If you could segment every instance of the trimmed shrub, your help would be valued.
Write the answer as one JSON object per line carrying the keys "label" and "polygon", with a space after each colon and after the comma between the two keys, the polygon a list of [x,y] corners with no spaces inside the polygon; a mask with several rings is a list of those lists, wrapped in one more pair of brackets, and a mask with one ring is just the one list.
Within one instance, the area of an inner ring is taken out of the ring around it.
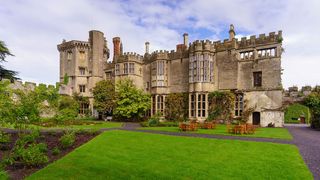
{"label": "trimmed shrub", "polygon": [[74,144],[75,140],[75,133],[73,132],[67,132],[59,139],[61,147],[64,149],[71,147]]}
{"label": "trimmed shrub", "polygon": [[285,109],[285,122],[288,123],[299,123],[299,121],[297,121],[300,116],[304,116],[307,124],[308,122],[309,124],[310,116],[310,112],[308,107],[304,105],[300,104],[293,104],[289,106]]}
{"label": "trimmed shrub", "polygon": [[56,147],[52,149],[52,155],[56,156],[57,155],[61,153],[60,149],[57,147]]}
{"label": "trimmed shrub", "polygon": [[149,127],[154,127],[159,125],[160,121],[160,114],[155,114],[157,115],[153,115],[150,119],[149,117],[148,124]]}
{"label": "trimmed shrub", "polygon": [[310,108],[312,116],[311,119],[311,127],[314,128],[319,129],[320,127],[320,91],[316,91],[312,93],[305,98],[305,104]]}
{"label": "trimmed shrub", "polygon": [[18,146],[14,148],[13,157],[14,158],[16,162],[20,162],[27,166],[38,166],[44,164],[48,162],[48,158],[46,154],[47,148],[46,144],[42,143],[36,144],[38,143],[33,143],[28,145],[22,146]]}

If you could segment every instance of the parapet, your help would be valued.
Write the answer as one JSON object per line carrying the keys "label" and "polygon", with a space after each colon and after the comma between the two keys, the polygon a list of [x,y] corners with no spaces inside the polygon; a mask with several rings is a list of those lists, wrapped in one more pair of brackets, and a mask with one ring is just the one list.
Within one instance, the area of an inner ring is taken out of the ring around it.
{"label": "parapet", "polygon": [[283,39],[282,36],[282,31],[278,31],[277,35],[275,32],[271,32],[267,35],[265,34],[261,34],[257,37],[254,35],[250,36],[250,38],[248,39],[245,37],[240,38],[242,39],[236,39],[237,43],[239,48],[245,48],[258,45],[270,44],[281,43]]}
{"label": "parapet", "polygon": [[0,81],[5,81],[10,82],[9,87],[12,89],[29,90],[33,91],[36,87],[41,86],[48,88],[54,88],[57,86],[52,85],[48,85],[41,83],[37,86],[37,84],[33,82],[26,82],[24,83],[21,81],[16,80],[12,82],[8,79],[3,79]]}
{"label": "parapet", "polygon": [[190,44],[189,49],[190,53],[197,52],[206,51],[210,52],[214,52],[215,51],[214,44],[212,41],[208,40],[198,40],[194,41],[194,42]]}
{"label": "parapet", "polygon": [[58,50],[61,51],[68,50],[76,47],[85,48],[90,48],[89,42],[83,41],[74,40],[66,42],[65,43],[65,39],[61,44],[57,45]]}
{"label": "parapet", "polygon": [[152,59],[150,60],[165,60],[169,59],[169,51],[163,50],[157,50],[152,53],[150,58]]}
{"label": "parapet", "polygon": [[138,54],[135,52],[126,52],[122,55],[121,55],[120,59],[124,61],[131,61],[142,62],[143,60],[143,56],[139,54]]}

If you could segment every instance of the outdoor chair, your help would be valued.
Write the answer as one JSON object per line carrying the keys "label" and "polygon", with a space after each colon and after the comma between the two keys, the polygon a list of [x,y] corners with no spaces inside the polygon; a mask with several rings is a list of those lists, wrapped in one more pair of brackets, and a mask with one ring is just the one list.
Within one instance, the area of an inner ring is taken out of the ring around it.
{"label": "outdoor chair", "polygon": [[234,125],[233,127],[229,122],[227,125],[227,133],[235,133],[234,129]]}

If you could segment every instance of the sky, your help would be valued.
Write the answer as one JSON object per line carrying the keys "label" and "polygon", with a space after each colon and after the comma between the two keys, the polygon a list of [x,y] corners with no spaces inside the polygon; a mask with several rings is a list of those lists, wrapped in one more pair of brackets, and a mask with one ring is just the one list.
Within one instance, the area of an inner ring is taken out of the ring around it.
{"label": "sky", "polygon": [[186,0],[84,0],[0,0],[0,40],[4,41],[15,56],[7,58],[8,62],[3,65],[7,68],[18,71],[20,78],[24,81],[30,81],[40,83],[53,84],[59,80],[59,53],[56,45],[61,43],[63,39],[88,41],[88,31],[95,29],[104,32],[110,51],[113,51],[112,38],[119,35],[123,44],[124,52],[136,52],[144,55],[144,42],[149,41],[151,51],[163,49],[168,50],[175,49],[175,45],[183,42],[182,34],[186,32],[189,34],[189,42],[199,39],[208,39],[213,41],[222,40],[228,38],[229,25],[234,24],[237,38],[245,36],[258,35],[264,33],[283,31],[283,47],[285,51],[282,55],[282,66],[283,70],[282,83],[285,88],[295,85],[300,87],[306,85],[320,85],[320,51],[318,43],[320,42],[320,0]]}

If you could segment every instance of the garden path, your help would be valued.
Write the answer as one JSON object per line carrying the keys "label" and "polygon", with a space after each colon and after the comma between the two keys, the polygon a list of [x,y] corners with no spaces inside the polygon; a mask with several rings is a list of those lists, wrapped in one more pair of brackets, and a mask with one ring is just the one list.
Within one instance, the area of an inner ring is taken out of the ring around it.
{"label": "garden path", "polygon": [[305,126],[286,126],[286,127],[292,135],[294,139],[293,138],[293,143],[298,147],[303,158],[305,162],[308,166],[311,172],[313,173],[314,179],[319,180],[320,180],[320,131],[317,131]]}

